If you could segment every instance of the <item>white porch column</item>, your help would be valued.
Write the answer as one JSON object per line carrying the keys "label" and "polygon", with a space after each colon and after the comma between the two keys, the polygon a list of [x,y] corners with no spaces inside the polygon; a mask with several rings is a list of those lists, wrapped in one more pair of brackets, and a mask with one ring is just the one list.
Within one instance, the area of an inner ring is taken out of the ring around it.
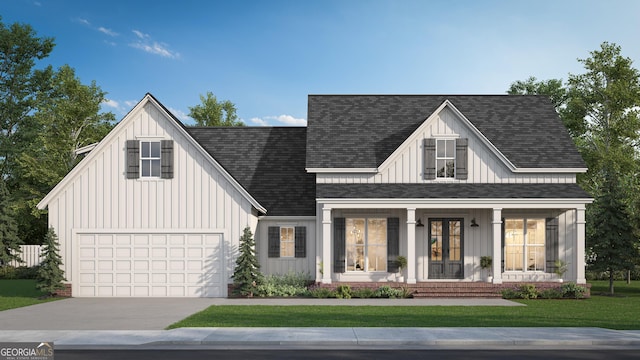
{"label": "white porch column", "polygon": [[416,255],[415,251],[416,247],[416,231],[415,208],[407,208],[407,275],[406,284],[416,284]]}
{"label": "white porch column", "polygon": [[496,284],[502,284],[502,265],[502,221],[501,208],[494,208],[493,211],[492,223],[493,229],[493,243],[492,267],[493,283]]}
{"label": "white porch column", "polygon": [[322,265],[322,283],[327,284],[331,284],[331,274],[332,268],[331,247],[332,219],[331,217],[332,209],[328,207],[323,207],[322,212],[322,257],[321,261]]}
{"label": "white porch column", "polygon": [[576,239],[577,242],[576,247],[576,256],[577,258],[575,263],[577,267],[576,272],[576,284],[586,284],[585,269],[585,232],[586,234],[585,225],[586,223],[585,218],[585,208],[577,208],[575,222],[576,220],[576,230],[577,234]]}

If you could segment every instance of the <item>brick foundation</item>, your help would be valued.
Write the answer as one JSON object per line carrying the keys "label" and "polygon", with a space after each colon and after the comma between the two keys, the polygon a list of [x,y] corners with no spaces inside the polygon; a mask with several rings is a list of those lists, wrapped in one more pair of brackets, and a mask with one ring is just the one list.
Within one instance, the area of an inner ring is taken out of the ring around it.
{"label": "brick foundation", "polygon": [[55,294],[56,296],[63,297],[72,297],[72,285],[70,284],[64,284],[65,286],[65,288],[61,290],[56,291]]}

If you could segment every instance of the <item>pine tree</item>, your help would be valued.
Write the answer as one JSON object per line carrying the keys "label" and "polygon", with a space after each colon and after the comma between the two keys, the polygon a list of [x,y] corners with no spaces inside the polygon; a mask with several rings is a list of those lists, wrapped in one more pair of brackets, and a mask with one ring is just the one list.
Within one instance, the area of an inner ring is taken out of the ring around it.
{"label": "pine tree", "polygon": [[55,294],[56,290],[63,290],[66,286],[61,282],[65,281],[64,272],[61,267],[62,263],[61,257],[58,252],[58,238],[53,228],[50,227],[44,239],[44,246],[42,255],[43,259],[39,267],[37,275],[37,288],[51,296]]}
{"label": "pine tree", "polygon": [[234,294],[242,296],[251,297],[255,294],[258,286],[262,284],[263,280],[263,277],[260,271],[260,266],[255,254],[255,242],[249,227],[245,227],[243,235],[240,239],[240,254],[236,261],[236,265],[232,277],[234,281]]}
{"label": "pine tree", "polygon": [[634,265],[633,260],[639,256],[632,224],[629,221],[629,214],[628,207],[622,200],[623,192],[618,184],[616,176],[607,173],[601,194],[596,199],[593,205],[592,220],[596,225],[587,240],[593,255],[589,264],[589,268],[598,271],[609,272],[609,294],[614,295],[614,272],[632,269]]}
{"label": "pine tree", "polygon": [[20,254],[21,251],[20,246],[22,243],[21,239],[17,236],[18,230],[17,225],[12,215],[11,210],[8,191],[4,180],[0,180],[0,265],[6,265],[14,260],[21,261]]}

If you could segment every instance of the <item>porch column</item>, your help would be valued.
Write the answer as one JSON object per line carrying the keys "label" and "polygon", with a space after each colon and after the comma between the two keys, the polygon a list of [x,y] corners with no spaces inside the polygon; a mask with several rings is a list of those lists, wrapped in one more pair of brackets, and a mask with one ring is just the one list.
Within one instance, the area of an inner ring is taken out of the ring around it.
{"label": "porch column", "polygon": [[493,253],[492,257],[493,259],[492,264],[493,284],[502,284],[502,222],[501,208],[494,208],[493,211],[492,223],[493,229],[492,228],[493,238]]}
{"label": "porch column", "polygon": [[585,216],[585,208],[576,208],[576,229],[577,233],[576,240],[577,241],[576,248],[576,256],[577,258],[575,263],[577,267],[576,272],[576,284],[586,284],[585,269],[585,223],[586,225]]}
{"label": "porch column", "polygon": [[416,284],[416,255],[415,251],[416,245],[416,231],[415,208],[407,208],[407,275],[406,284]]}
{"label": "porch column", "polygon": [[332,222],[331,216],[332,210],[330,207],[323,207],[322,212],[322,257],[321,261],[322,267],[322,283],[327,284],[331,284],[332,259],[331,254],[331,244]]}

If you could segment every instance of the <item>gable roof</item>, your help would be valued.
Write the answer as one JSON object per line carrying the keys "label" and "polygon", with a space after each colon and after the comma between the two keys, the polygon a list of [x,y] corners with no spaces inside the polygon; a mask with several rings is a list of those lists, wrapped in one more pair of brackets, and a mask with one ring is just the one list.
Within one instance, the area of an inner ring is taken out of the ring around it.
{"label": "gable roof", "polygon": [[186,127],[187,132],[214,158],[259,202],[267,209],[269,216],[295,215],[300,216],[315,216],[315,175],[305,172],[306,146],[306,128],[302,127]]}
{"label": "gable roof", "polygon": [[206,151],[202,147],[197,141],[186,132],[187,128],[162,104],[151,94],[147,93],[122,119],[77,165],[36,205],[40,209],[44,209],[49,203],[53,199],[82,171],[86,168],[95,157],[118,136],[122,128],[126,127],[134,118],[133,114],[139,109],[141,109],[148,104],[155,106],[169,121],[177,130],[180,133],[208,158],[211,163],[231,184],[249,203],[259,211],[266,212],[267,210],[230,174]]}
{"label": "gable roof", "polygon": [[547,96],[523,95],[310,95],[308,99],[308,115],[307,168],[377,168],[446,101],[452,104],[501,153],[517,168],[564,168],[579,169],[586,168],[585,164]]}

